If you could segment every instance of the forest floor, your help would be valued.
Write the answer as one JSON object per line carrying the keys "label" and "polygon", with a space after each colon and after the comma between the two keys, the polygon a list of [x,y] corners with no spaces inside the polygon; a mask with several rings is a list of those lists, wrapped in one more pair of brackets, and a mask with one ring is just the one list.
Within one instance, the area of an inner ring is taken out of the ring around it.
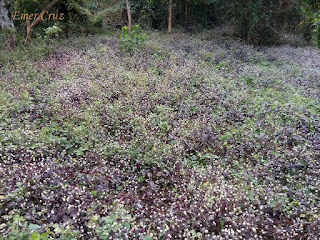
{"label": "forest floor", "polygon": [[0,192],[0,239],[28,239],[31,233],[35,239],[204,239],[318,239],[320,234],[320,52],[317,48],[284,46],[268,47],[252,47],[237,41],[223,38],[213,32],[191,35],[177,33],[169,35],[153,31],[144,48],[131,54],[120,51],[119,42],[116,36],[93,36],[51,41],[43,45],[34,43],[11,54],[0,56]]}

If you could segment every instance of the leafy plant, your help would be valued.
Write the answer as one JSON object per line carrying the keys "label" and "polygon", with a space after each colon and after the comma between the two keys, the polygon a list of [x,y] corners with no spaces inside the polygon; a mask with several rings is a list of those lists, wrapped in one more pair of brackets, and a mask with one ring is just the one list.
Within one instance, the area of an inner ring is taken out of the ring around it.
{"label": "leafy plant", "polygon": [[[48,231],[41,233],[39,232],[40,226],[35,224],[28,223],[23,217],[17,214],[13,215],[7,215],[2,217],[7,220],[7,224],[10,230],[10,232],[7,239],[12,240],[43,240],[52,239],[50,235],[50,231]],[[1,224],[3,225],[0,225],[0,232],[3,227],[5,227],[5,224]],[[1,236],[0,239],[2,239]]]}
{"label": "leafy plant", "polygon": [[122,28],[122,33],[119,38],[120,38],[120,40],[121,50],[125,50],[126,51],[131,52],[138,48],[142,48],[144,44],[148,37],[148,35],[142,32],[142,30],[139,25],[134,25],[131,30],[131,31],[128,30],[130,29],[126,26]]}
{"label": "leafy plant", "polygon": [[[117,234],[118,230],[128,229],[128,231],[131,227],[131,223],[135,221],[135,219],[129,214],[127,210],[124,209],[122,205],[120,205],[115,208],[113,212],[109,213],[109,215],[105,217],[100,218],[96,217],[92,218],[90,222],[89,223],[92,227],[96,224],[98,224],[98,220],[100,222],[99,226],[95,227],[95,231],[99,238],[105,240],[110,239],[110,238],[113,234]],[[121,236],[120,234],[119,237]]]}
{"label": "leafy plant", "polygon": [[59,35],[62,31],[60,27],[55,24],[55,25],[52,26],[45,29],[45,33],[48,38],[58,37]]}

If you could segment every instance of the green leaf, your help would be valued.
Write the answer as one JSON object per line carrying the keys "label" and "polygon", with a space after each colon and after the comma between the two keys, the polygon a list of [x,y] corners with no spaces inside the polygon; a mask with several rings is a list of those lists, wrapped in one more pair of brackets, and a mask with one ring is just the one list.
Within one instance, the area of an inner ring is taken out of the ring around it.
{"label": "green leaf", "polygon": [[96,197],[98,193],[96,190],[94,191],[91,192],[91,193],[93,197]]}
{"label": "green leaf", "polygon": [[33,234],[32,232],[31,239],[34,240],[41,240],[41,236],[39,232],[34,232]]}
{"label": "green leaf", "polygon": [[220,226],[222,230],[225,226],[225,221],[222,217],[220,220]]}
{"label": "green leaf", "polygon": [[41,238],[42,240],[47,239],[49,239],[50,233],[51,232],[46,232],[41,234]]}
{"label": "green leaf", "polygon": [[152,240],[152,237],[148,236],[146,236],[142,238],[144,239],[142,240]]}
{"label": "green leaf", "polygon": [[39,225],[33,224],[29,224],[29,227],[28,227],[31,232],[32,230],[32,232],[37,230],[41,227]]}

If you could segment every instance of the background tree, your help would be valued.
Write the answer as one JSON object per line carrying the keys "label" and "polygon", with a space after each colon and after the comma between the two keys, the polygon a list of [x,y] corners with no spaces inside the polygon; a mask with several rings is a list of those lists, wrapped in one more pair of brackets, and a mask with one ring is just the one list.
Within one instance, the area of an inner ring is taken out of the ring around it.
{"label": "background tree", "polygon": [[168,33],[170,34],[172,30],[172,0],[169,0],[169,9],[168,24]]}
{"label": "background tree", "polygon": [[5,32],[6,36],[7,47],[11,50],[13,50],[16,46],[17,41],[16,38],[14,26],[12,19],[8,17],[8,11],[5,0],[0,0],[0,30],[4,32]]}
{"label": "background tree", "polygon": [[[25,41],[28,42],[30,42],[32,33],[32,28],[36,26],[41,20],[41,14],[39,14],[39,15],[30,25],[30,20],[28,19],[26,20],[27,26],[27,33]],[[48,4],[43,10],[41,13],[45,12],[49,12],[60,0],[54,0]]]}
{"label": "background tree", "polygon": [[3,29],[14,28],[14,25],[12,19],[8,17],[8,9],[7,9],[5,0],[0,0],[0,27],[3,31]]}
{"label": "background tree", "polygon": [[[50,6],[55,8],[57,12],[65,14],[65,20],[58,23],[63,33],[68,36],[72,34],[83,33],[95,33],[104,29],[121,28],[127,23],[130,31],[133,21],[144,27],[162,30],[167,29],[168,33],[172,32],[172,23],[189,32],[196,32],[205,29],[212,29],[218,26],[227,27],[227,35],[235,36],[250,44],[276,44],[288,33],[301,33],[311,42],[320,44],[320,9],[318,0],[246,0],[175,0],[173,9],[172,0],[55,0],[45,1],[35,0],[6,0],[14,3],[9,7],[9,15],[14,11],[19,11],[23,13],[38,13]],[[53,21],[42,22],[43,28],[33,28],[40,23],[42,19],[37,19],[31,23],[27,22],[27,31],[26,42],[30,41],[31,33],[36,31],[38,36],[44,33],[43,29],[53,26]],[[15,21],[15,28],[18,33],[24,31],[26,26],[25,22]],[[5,0],[1,0],[3,10]]]}
{"label": "background tree", "polygon": [[126,0],[127,11],[128,19],[128,29],[130,33],[132,26],[132,19],[130,5],[130,1],[128,0]]}

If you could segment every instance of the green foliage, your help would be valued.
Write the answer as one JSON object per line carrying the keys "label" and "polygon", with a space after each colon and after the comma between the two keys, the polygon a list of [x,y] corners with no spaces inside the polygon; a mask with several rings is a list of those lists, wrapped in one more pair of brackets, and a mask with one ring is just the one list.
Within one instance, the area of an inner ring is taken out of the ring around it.
{"label": "green foliage", "polygon": [[142,48],[144,44],[148,37],[148,35],[142,32],[141,27],[140,29],[139,25],[134,25],[130,32],[129,30],[126,26],[122,28],[122,33],[119,38],[120,38],[121,49],[122,51],[124,50],[130,52],[131,52],[138,48]]}
{"label": "green foliage", "polygon": [[55,24],[56,25],[54,25],[51,27],[49,27],[45,29],[45,33],[48,38],[58,37],[59,35],[62,31],[60,27]]}
{"label": "green foliage", "polygon": [[165,106],[157,106],[154,116],[154,120],[155,122],[162,132],[167,133],[168,133],[171,128],[171,127],[169,124],[169,117],[168,117],[173,110],[174,109],[169,108]]}
{"label": "green foliage", "polygon": [[[0,224],[0,231],[5,228],[9,228],[9,234],[6,239],[11,240],[42,240],[57,239],[57,237],[62,240],[73,240],[77,239],[78,231],[77,231],[63,227],[58,224],[51,225],[54,230],[51,232],[48,227],[47,231],[42,231],[40,226],[36,224],[28,223],[25,218],[17,214],[11,214],[9,215],[5,215],[1,217],[7,220],[7,224]],[[1,235],[0,240],[2,240]]]}
{"label": "green foliage", "polygon": [[[91,27],[94,18],[91,12],[95,9],[96,4],[92,3],[92,4],[86,0],[70,0],[66,1],[59,1],[50,11],[50,13],[55,13],[64,14],[64,19],[59,21],[59,22],[52,20],[41,21],[38,27],[33,28],[33,37],[44,35],[42,29],[47,29],[45,33],[47,35],[47,30],[50,38],[51,37],[57,35],[57,29],[51,29],[54,24],[58,23],[61,31],[58,35],[64,34],[89,32],[93,32],[95,29]],[[49,0],[44,1],[36,0],[19,0],[15,1],[11,1],[9,5],[10,14],[16,11],[22,13],[35,13],[39,14],[50,2]],[[15,27],[19,32],[21,34],[25,35],[25,21],[21,20],[17,20],[19,21],[14,21]],[[31,22],[34,20],[32,18]]]}
{"label": "green foliage", "polygon": [[99,7],[98,3],[91,1],[89,2],[88,2],[87,6],[90,11],[96,11]]}
{"label": "green foliage", "polygon": [[56,236],[59,236],[59,239],[64,240],[74,240],[78,239],[79,231],[75,230],[72,229],[67,226],[62,226],[58,224],[53,224],[54,231],[53,229],[53,231]]}
{"label": "green foliage", "polygon": [[124,7],[120,4],[115,4],[115,5],[102,10],[96,13],[93,20],[93,24],[97,27],[104,28],[112,28],[126,24],[125,23],[125,19],[123,19],[123,17]]}
{"label": "green foliage", "polygon": [[[195,33],[204,28],[211,28],[218,25],[226,24],[234,26],[238,37],[251,44],[257,45],[262,44],[270,45],[279,42],[283,32],[294,31],[301,20],[301,14],[300,10],[301,2],[274,0],[260,0],[256,1],[250,0],[229,0],[225,1],[219,0],[190,0],[188,1],[173,1],[174,23],[175,27],[183,26],[184,30]],[[168,14],[168,1],[162,1],[132,0],[131,5],[134,21],[142,25],[158,29],[162,29],[167,28]],[[314,0],[306,0],[304,1],[314,2]],[[314,25],[311,29],[317,29]]]}
{"label": "green foliage", "polygon": [[[118,232],[119,230],[126,229],[130,230],[131,226],[130,224],[135,221],[135,220],[122,205],[118,204],[120,205],[116,206],[114,210],[106,216],[101,218],[98,217],[100,216],[93,216],[89,222],[89,224],[88,222],[89,227],[94,228],[96,233],[99,237],[99,239],[105,240],[110,239],[111,235]],[[98,220],[101,224],[98,225]]]}
{"label": "green foliage", "polygon": [[308,40],[314,42],[320,49],[320,2],[312,0],[303,0],[301,6],[301,10],[303,14],[304,18],[303,24],[304,30],[304,37]]}
{"label": "green foliage", "polygon": [[48,2],[47,1],[31,0],[18,0],[16,1],[15,1],[13,6],[15,9],[15,10],[23,12],[38,12],[42,10]]}
{"label": "green foliage", "polygon": [[164,0],[132,0],[130,1],[132,12],[132,16],[136,23],[137,21],[141,26],[148,27],[152,27],[158,29],[162,29],[167,27],[167,19],[168,5],[168,1]]}
{"label": "green foliage", "polygon": [[[297,31],[299,23],[303,23],[303,32],[306,39],[311,41],[320,46],[319,1],[313,0],[286,1],[278,0],[247,0],[182,0],[180,1],[173,1],[173,26],[187,31],[195,33],[206,28],[212,28],[216,26],[228,24],[234,27],[237,35],[239,37],[248,43],[257,45],[262,44],[268,45],[277,43],[281,40],[282,33]],[[100,1],[98,0],[72,0],[68,1],[60,1],[51,11],[65,14],[65,19],[61,21],[59,26],[66,35],[77,33],[93,33],[112,28],[123,26],[126,22],[125,9],[125,1],[117,0]],[[130,0],[133,21],[144,27],[159,29],[166,29],[168,25],[168,0]],[[47,5],[49,1],[30,0],[19,0],[15,1],[10,1],[10,11],[31,12],[39,12]],[[134,37],[129,37],[123,33],[123,47],[132,50],[133,45],[140,45],[135,43]],[[16,21],[15,25],[21,33],[25,31],[25,25],[24,21]],[[40,23],[50,32],[55,29],[50,29],[53,23],[52,21],[47,21]],[[43,34],[36,27],[33,31],[35,36]],[[140,38],[139,42],[143,42]]]}
{"label": "green foliage", "polygon": [[237,7],[234,8],[234,13],[236,28],[238,35],[248,43],[257,44],[272,44],[278,41],[280,36],[276,32],[275,28],[277,28],[277,20],[276,16],[275,11],[278,10],[279,5],[278,1],[265,1],[261,0],[257,1],[250,1],[236,0]]}
{"label": "green foliage", "polygon": [[7,215],[2,217],[6,219],[7,219],[7,225],[9,226],[5,226],[5,224],[0,225],[0,230],[4,227],[8,227],[10,230],[10,232],[7,239],[10,240],[43,240],[52,239],[50,231],[48,231],[41,233],[39,232],[40,226],[35,224],[29,223],[21,216],[17,214],[13,215]]}
{"label": "green foliage", "polygon": [[[25,39],[25,35],[20,32],[17,32],[17,37],[18,45],[15,51],[3,50],[1,48],[1,42],[0,45],[1,52],[0,59],[0,63],[7,65],[5,64],[7,64],[14,59],[18,59],[22,61],[28,61],[31,59],[38,59],[44,56],[53,52],[56,47],[59,43],[59,41],[55,41],[48,44],[48,43],[44,38],[40,38],[34,39],[36,41],[31,41],[31,44],[27,45],[24,44]],[[2,41],[3,40],[3,36],[0,32],[0,41]]]}
{"label": "green foliage", "polygon": [[86,137],[92,135],[90,131],[84,124],[80,124],[79,126],[75,127],[69,126],[69,123],[67,123],[62,127],[52,123],[52,126],[42,128],[41,130],[40,139],[51,146],[55,146],[57,149],[61,149],[64,155],[69,155],[80,156],[84,155],[85,151],[86,151],[92,148],[92,142]]}
{"label": "green foliage", "polygon": [[[235,41],[203,40],[203,36],[179,34],[172,36],[156,32],[140,54],[119,54],[119,49],[112,38],[104,36],[52,41],[52,47],[60,46],[55,52],[44,57],[36,51],[33,56],[14,53],[1,69],[0,94],[0,172],[4,177],[0,186],[0,207],[6,215],[14,216],[9,211],[14,207],[24,219],[15,224],[7,217],[0,216],[0,236],[6,239],[40,239],[49,236],[53,239],[152,239],[162,235],[163,239],[185,234],[186,238],[208,239],[220,231],[233,230],[236,235],[229,238],[239,239],[245,233],[237,233],[243,226],[228,224],[232,222],[250,224],[249,232],[265,224],[264,220],[281,212],[279,226],[268,225],[274,232],[256,233],[259,238],[289,239],[301,233],[316,239],[317,230],[308,230],[308,226],[316,224],[317,212],[313,211],[319,200],[317,189],[319,182],[314,176],[317,152],[313,147],[318,129],[319,108],[314,69],[319,61],[315,49],[287,47],[258,49]],[[301,221],[301,227],[285,229],[289,221]],[[169,214],[182,202],[180,212],[187,212],[188,216],[179,213]],[[205,227],[206,235],[192,226],[196,223]],[[263,207],[268,212],[261,212],[259,208],[251,208],[252,204]],[[36,48],[32,44],[27,49],[23,54]],[[118,198],[124,205],[113,205]],[[24,206],[35,206],[26,212]],[[224,213],[214,211],[225,208]],[[165,208],[159,212],[153,209]],[[307,96],[317,99],[310,101]],[[173,230],[167,226],[177,226]],[[315,57],[307,61],[309,56]]]}

